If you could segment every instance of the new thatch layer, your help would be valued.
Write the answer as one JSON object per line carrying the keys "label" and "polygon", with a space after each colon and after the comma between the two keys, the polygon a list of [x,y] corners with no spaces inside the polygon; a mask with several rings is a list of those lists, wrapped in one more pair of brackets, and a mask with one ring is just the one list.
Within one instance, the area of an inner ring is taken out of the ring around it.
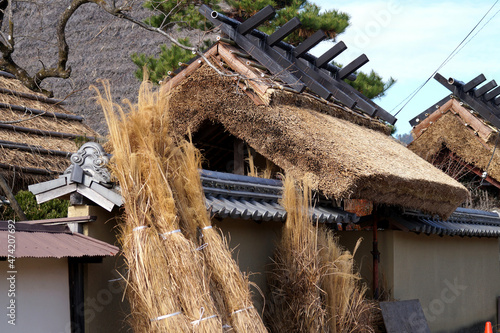
{"label": "new thatch layer", "polygon": [[488,175],[500,182],[500,150],[496,149],[494,155],[493,153],[498,133],[481,120],[473,115],[455,100],[445,105],[430,116],[437,118],[430,124],[423,124],[416,127],[413,133],[419,136],[407,147],[426,160],[431,161],[445,148],[452,152],[459,158],[470,165],[478,168],[484,171],[488,166]]}
{"label": "new thatch layer", "polygon": [[171,103],[177,130],[186,134],[189,128],[194,134],[205,120],[222,124],[226,131],[245,142],[259,153],[273,162],[295,178],[309,178],[314,188],[335,199],[362,198],[381,204],[399,205],[447,216],[467,197],[467,189],[386,135],[367,127],[376,128],[374,121],[359,116],[344,120],[348,111],[340,107],[329,106],[329,115],[317,112],[317,104],[294,94],[283,92],[267,106],[258,106],[240,90],[232,79],[220,76],[204,65],[172,89]]}
{"label": "new thatch layer", "polygon": [[[86,137],[93,137],[98,135],[86,125],[77,119],[61,119],[57,114],[70,115],[72,114],[59,105],[35,100],[6,93],[0,93],[0,102],[4,107],[0,107],[0,172],[16,192],[21,189],[25,189],[28,185],[53,179],[58,174],[62,173],[70,164],[69,158],[72,152],[76,151],[79,143]],[[18,80],[0,77],[0,88],[15,92],[44,97],[29,90],[21,84]],[[31,112],[30,109],[36,109],[36,113]]]}

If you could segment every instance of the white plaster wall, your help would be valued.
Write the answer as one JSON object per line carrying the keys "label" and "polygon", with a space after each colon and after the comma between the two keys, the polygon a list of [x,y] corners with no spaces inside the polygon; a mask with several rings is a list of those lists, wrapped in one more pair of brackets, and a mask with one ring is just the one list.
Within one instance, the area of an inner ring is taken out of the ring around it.
{"label": "white plaster wall", "polygon": [[498,238],[456,237],[429,235],[419,235],[412,233],[394,232],[394,298],[404,300],[419,298],[431,332],[466,332],[483,331],[485,322],[490,321],[496,325],[497,299],[500,295],[500,272]]}
{"label": "white plaster wall", "polygon": [[7,306],[10,299],[7,294],[9,286],[7,279],[8,263],[4,261],[0,262],[0,303],[1,307],[0,326],[0,332],[16,332],[25,333],[29,332],[46,333],[70,333],[70,307],[68,273],[67,259],[39,258],[18,258],[15,263],[17,272],[16,277],[16,326],[8,325]]}
{"label": "white plaster wall", "polygon": [[[283,223],[274,221],[263,222],[259,224],[254,221],[248,220],[237,220],[228,218],[221,221],[213,221],[217,227],[221,229],[224,235],[228,240],[229,246],[232,251],[233,258],[237,261],[242,272],[249,274],[249,280],[257,285],[261,292],[266,294],[268,290],[267,285],[267,278],[266,274],[270,269],[277,242],[280,240]],[[264,300],[257,289],[251,285],[254,303],[260,314],[264,304]]]}

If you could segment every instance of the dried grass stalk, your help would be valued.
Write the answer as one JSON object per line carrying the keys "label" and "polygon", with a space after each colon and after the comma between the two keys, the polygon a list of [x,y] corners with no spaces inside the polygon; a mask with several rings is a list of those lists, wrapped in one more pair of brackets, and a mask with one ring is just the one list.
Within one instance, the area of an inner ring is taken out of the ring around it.
{"label": "dried grass stalk", "polygon": [[[170,163],[180,151],[177,146],[176,139],[171,136],[170,123],[167,101],[157,93],[153,93],[149,83],[144,83],[141,88],[137,105],[128,104],[130,111],[126,116],[122,109],[111,101],[109,87],[105,86],[105,97],[99,96],[99,101],[103,107],[109,128],[111,144],[113,148],[112,170],[120,184],[125,208],[125,220],[126,225],[123,229],[123,252],[129,265],[128,296],[132,310],[132,326],[136,332],[213,332],[222,331],[222,323],[211,297],[201,254],[196,249],[196,245],[178,231],[178,212],[172,191],[169,186],[168,178],[178,170],[172,167]],[[139,236],[145,232],[149,233],[149,237]]]}
{"label": "dried grass stalk", "polygon": [[322,273],[322,269],[317,248],[317,229],[313,226],[308,209],[310,198],[310,189],[305,181],[301,192],[296,188],[293,179],[287,176],[284,180],[284,189],[282,203],[287,212],[287,220],[283,230],[282,238],[275,255],[275,267],[270,277],[271,298],[266,317],[272,332],[328,332],[328,320],[327,313],[323,305],[324,292],[320,288]]}
{"label": "dried grass stalk", "polygon": [[337,333],[352,332],[373,332],[371,320],[373,305],[364,298],[366,287],[360,283],[360,276],[355,271],[353,255],[340,247],[332,231],[323,226],[314,226],[310,216],[311,194],[307,181],[302,181],[300,189],[296,188],[294,180],[288,176],[284,179],[284,188],[282,204],[287,211],[287,220],[283,230],[282,238],[275,255],[275,267],[269,278],[271,287],[270,305],[266,314],[266,318],[272,332],[333,332]]}
{"label": "dried grass stalk", "polygon": [[367,289],[366,285],[361,282],[361,277],[356,271],[353,256],[362,240],[360,237],[352,254],[340,246],[332,231],[323,226],[319,228],[318,241],[318,245],[320,249],[319,255],[323,268],[323,274],[321,285],[326,294],[325,304],[328,316],[330,331],[335,333],[374,332],[372,316],[374,312],[375,303],[364,298]]}
{"label": "dried grass stalk", "polygon": [[262,320],[253,305],[248,280],[241,272],[237,264],[231,256],[231,253],[225,240],[217,230],[211,226],[211,222],[205,206],[205,198],[198,171],[201,165],[201,155],[191,142],[185,142],[180,147],[183,153],[178,155],[180,158],[177,165],[179,171],[169,180],[178,206],[181,223],[191,237],[197,237],[199,231],[201,236],[200,243],[211,279],[212,293],[220,313],[224,313],[227,321],[235,332],[246,332],[251,333],[267,332]]}

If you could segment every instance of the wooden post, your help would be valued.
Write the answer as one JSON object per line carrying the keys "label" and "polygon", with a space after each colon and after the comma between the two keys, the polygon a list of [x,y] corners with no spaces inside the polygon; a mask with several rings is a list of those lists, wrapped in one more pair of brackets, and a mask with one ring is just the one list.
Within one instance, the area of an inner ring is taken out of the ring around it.
{"label": "wooden post", "polygon": [[245,171],[244,154],[244,142],[241,140],[235,137],[234,142],[234,169],[233,173],[236,174],[240,175],[244,175]]}
{"label": "wooden post", "polygon": [[4,177],[0,174],[0,187],[3,191],[9,200],[11,206],[14,210],[20,221],[25,221],[28,219],[27,218],[20,206],[16,200],[13,194]]}
{"label": "wooden post", "polygon": [[374,300],[378,300],[379,296],[379,278],[378,265],[380,261],[380,253],[378,250],[378,238],[377,231],[378,227],[377,222],[378,217],[376,213],[373,216],[373,249],[371,253],[372,253],[373,259],[373,296]]}
{"label": "wooden post", "polygon": [[84,303],[84,268],[82,263],[76,258],[69,257],[68,260],[69,296],[70,294],[70,309],[71,331],[73,333],[85,332]]}

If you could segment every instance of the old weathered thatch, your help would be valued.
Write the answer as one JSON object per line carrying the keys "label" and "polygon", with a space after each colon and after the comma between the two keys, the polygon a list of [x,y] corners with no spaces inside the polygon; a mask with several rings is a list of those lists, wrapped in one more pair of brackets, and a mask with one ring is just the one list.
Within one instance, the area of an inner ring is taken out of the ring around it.
{"label": "old weathered thatch", "polygon": [[469,169],[481,175],[487,168],[488,177],[493,178],[491,182],[500,181],[500,151],[495,146],[498,136],[498,131],[474,112],[464,106],[464,104],[455,99],[450,99],[416,126],[412,132],[414,140],[408,147],[413,151],[428,161],[436,160],[437,156],[445,151],[463,164],[467,164]]}
{"label": "old weathered thatch", "polygon": [[94,140],[97,134],[82,122],[83,118],[71,114],[61,106],[61,101],[46,98],[39,94],[34,93],[22,85],[18,80],[11,78],[7,76],[0,76],[0,172],[14,190],[26,189],[28,185],[52,179],[58,174],[62,173],[70,164],[70,156],[86,138]]}
{"label": "old weathered thatch", "polygon": [[368,199],[376,203],[410,207],[446,216],[468,197],[465,188],[388,136],[388,129],[379,121],[339,105],[322,101],[307,94],[296,94],[279,89],[279,84],[253,67],[245,66],[242,60],[232,58],[224,44],[220,43],[208,51],[207,55],[218,64],[222,63],[228,73],[243,73],[254,80],[240,81],[218,75],[213,70],[197,61],[168,82],[165,89],[170,89],[172,96],[170,102],[177,124],[177,130],[184,134],[189,130],[196,133],[206,121],[222,126],[225,131],[247,143],[253,149],[291,175],[297,178],[308,177],[314,188],[335,199],[356,198]]}
{"label": "old weathered thatch", "polygon": [[[109,80],[117,100],[128,99],[136,102],[140,82],[133,73],[138,69],[131,59],[132,53],[145,53],[149,55],[158,55],[160,51],[159,45],[169,44],[163,36],[140,28],[128,21],[119,19],[110,15],[96,5],[89,2],[76,11],[69,21],[66,29],[69,48],[68,66],[72,68],[71,79],[49,79],[42,82],[42,87],[53,91],[56,98],[65,99],[73,112],[84,117],[89,126],[101,134],[105,134],[107,130],[103,114],[93,99],[94,95],[88,88],[90,84],[96,84],[97,79],[105,79]],[[24,67],[31,73],[38,71],[42,66],[48,67],[56,65],[58,51],[55,39],[58,20],[68,5],[68,0],[47,0],[42,3],[17,1],[13,2],[14,37],[16,42],[16,51],[13,55],[14,60]],[[153,13],[144,8],[141,1],[126,2],[135,18],[144,19]],[[177,32],[180,38],[189,37],[192,42],[196,41],[199,33],[188,30]]]}

